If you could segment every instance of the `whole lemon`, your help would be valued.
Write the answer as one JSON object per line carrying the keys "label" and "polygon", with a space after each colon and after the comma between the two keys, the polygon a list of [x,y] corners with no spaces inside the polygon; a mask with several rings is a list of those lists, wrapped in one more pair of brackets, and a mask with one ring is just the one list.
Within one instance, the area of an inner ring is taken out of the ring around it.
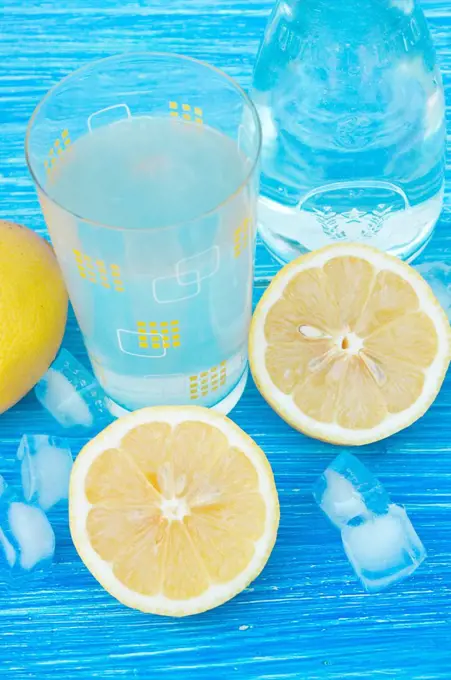
{"label": "whole lemon", "polygon": [[46,241],[31,230],[11,222],[0,220],[0,414],[5,411],[21,399],[38,381],[46,371],[53,360],[60,346],[64,332],[67,316],[68,298],[62,275],[52,248]]}

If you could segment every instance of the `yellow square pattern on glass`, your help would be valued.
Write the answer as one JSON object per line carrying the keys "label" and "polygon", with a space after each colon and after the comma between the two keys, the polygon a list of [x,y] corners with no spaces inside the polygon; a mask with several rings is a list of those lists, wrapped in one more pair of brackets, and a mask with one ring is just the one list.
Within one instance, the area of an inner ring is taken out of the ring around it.
{"label": "yellow square pattern on glass", "polygon": [[140,348],[147,348],[149,345],[147,333],[147,327],[146,322],[142,322],[138,321],[137,323],[138,337],[138,343]]}
{"label": "yellow square pattern on glass", "polygon": [[195,400],[217,391],[219,387],[226,384],[227,376],[227,372],[226,361],[222,361],[219,365],[216,365],[207,370],[194,375],[191,375],[189,379],[189,385],[190,399]]}
{"label": "yellow square pattern on glass", "polygon": [[71,146],[71,141],[69,131],[65,128],[62,132],[60,137],[56,139],[53,145],[50,149],[47,157],[44,161],[44,166],[48,181],[54,181],[54,169],[56,168],[58,161],[58,157],[62,156],[65,150]]}
{"label": "yellow square pattern on glass", "polygon": [[93,262],[90,256],[86,255],[83,255],[83,261],[88,280],[92,283],[96,283],[97,282],[96,277],[96,271],[95,271]]}
{"label": "yellow square pattern on glass", "polygon": [[121,271],[119,265],[115,264],[111,264],[110,267],[111,274],[113,281],[113,285],[116,292],[124,292],[124,288],[121,276]]}
{"label": "yellow square pattern on glass", "polygon": [[138,321],[137,323],[138,341],[139,347],[144,349],[150,347],[153,349],[160,349],[179,348],[181,343],[180,339],[179,320],[173,320],[169,322],[165,321],[161,322],[150,321],[152,322]]}
{"label": "yellow square pattern on glass", "polygon": [[120,266],[115,264],[108,265],[102,260],[98,259],[94,261],[89,255],[78,250],[74,249],[73,251],[78,271],[81,277],[91,283],[100,285],[107,289],[113,288],[116,292],[124,292],[124,285],[122,281]]}
{"label": "yellow square pattern on glass", "polygon": [[197,106],[193,107],[187,103],[180,103],[176,101],[169,101],[169,110],[170,116],[175,117],[180,117],[184,120],[194,122],[198,124],[203,124],[203,109]]}
{"label": "yellow square pattern on glass", "polygon": [[246,250],[249,242],[249,229],[250,221],[247,217],[243,222],[234,232],[233,239],[233,243],[234,257],[237,258]]}
{"label": "yellow square pattern on glass", "polygon": [[83,260],[83,254],[79,251],[77,250],[73,250],[77,267],[81,278],[86,279],[86,273]]}
{"label": "yellow square pattern on glass", "polygon": [[108,274],[106,266],[104,261],[102,260],[96,260],[97,269],[99,274],[100,284],[104,287],[109,289],[111,287],[108,278]]}

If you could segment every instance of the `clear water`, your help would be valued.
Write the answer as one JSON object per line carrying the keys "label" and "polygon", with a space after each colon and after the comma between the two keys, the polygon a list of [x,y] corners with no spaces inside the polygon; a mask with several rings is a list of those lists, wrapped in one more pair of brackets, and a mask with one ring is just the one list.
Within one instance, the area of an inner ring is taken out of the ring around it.
{"label": "clear water", "polygon": [[262,162],[263,169],[259,213],[259,229],[268,247],[279,260],[287,261],[304,252],[338,240],[360,240],[391,252],[405,259],[413,259],[427,243],[441,211],[443,191],[445,130],[443,89],[427,24],[420,8],[411,0],[351,0],[339,3],[334,0],[280,0],[276,6],[260,50],[254,74],[253,97],[262,120],[264,139]]}
{"label": "clear water", "polygon": [[[70,294],[98,381],[115,402],[129,409],[155,404],[182,403],[213,405],[225,398],[241,380],[247,366],[246,347],[251,308],[253,253],[253,232],[252,201],[248,191],[237,192],[250,169],[234,141],[204,125],[168,118],[139,117],[102,127],[76,140],[57,168],[50,194],[59,205],[94,222],[74,221],[44,199],[43,207],[57,254],[63,267]],[[236,196],[219,211],[206,214],[236,192]],[[106,224],[116,228],[108,229],[94,223]]]}

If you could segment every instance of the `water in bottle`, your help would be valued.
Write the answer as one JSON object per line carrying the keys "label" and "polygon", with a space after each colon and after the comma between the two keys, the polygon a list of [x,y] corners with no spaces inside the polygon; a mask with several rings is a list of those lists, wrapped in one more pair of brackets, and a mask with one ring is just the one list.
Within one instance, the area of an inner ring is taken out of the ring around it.
{"label": "water in bottle", "polygon": [[264,134],[262,183],[259,210],[260,233],[267,246],[279,261],[286,262],[304,252],[341,240],[362,241],[390,252],[409,261],[418,255],[430,238],[441,210],[443,197],[445,135],[443,88],[428,27],[423,13],[414,0],[279,0],[273,12],[260,49],[254,73],[253,96],[261,118]]}

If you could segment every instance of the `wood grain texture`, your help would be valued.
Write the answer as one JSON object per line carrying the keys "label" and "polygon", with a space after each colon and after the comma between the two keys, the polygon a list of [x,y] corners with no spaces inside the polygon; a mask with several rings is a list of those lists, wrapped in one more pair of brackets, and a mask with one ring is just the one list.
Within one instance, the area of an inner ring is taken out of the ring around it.
{"label": "wood grain texture", "polygon": [[[251,382],[232,417],[263,447],[273,466],[280,495],[282,515],[279,538],[269,563],[262,576],[234,601],[210,613],[180,621],[147,616],[124,608],[100,588],[77,557],[69,536],[66,513],[59,509],[54,516],[58,542],[56,564],[46,579],[21,593],[0,593],[0,679],[22,680],[56,678],[74,679],[145,680],[152,678],[267,680],[296,678],[302,680],[329,679],[448,680],[451,676],[451,380],[449,376],[436,402],[421,421],[388,441],[362,449],[359,453],[386,486],[395,501],[405,504],[430,556],[413,578],[385,593],[371,596],[364,594],[344,556],[339,537],[317,510],[309,491],[315,478],[338,452],[335,448],[308,439],[290,429],[268,408]],[[27,120],[41,96],[59,79],[88,60],[120,52],[141,49],[171,50],[202,58],[220,66],[247,88],[256,51],[272,3],[267,0],[89,0],[3,0],[0,10],[0,216],[20,221],[44,234],[45,228],[24,160],[23,142]],[[22,432],[51,432],[52,426],[31,394],[0,419],[0,471],[13,483],[15,450]],[[429,0],[424,3],[435,38],[450,103],[451,71],[451,9],[448,0]],[[422,259],[451,259],[450,196],[433,241]],[[255,301],[277,267],[262,246],[258,247]],[[71,315],[64,345],[82,360],[86,359],[80,333]]]}

